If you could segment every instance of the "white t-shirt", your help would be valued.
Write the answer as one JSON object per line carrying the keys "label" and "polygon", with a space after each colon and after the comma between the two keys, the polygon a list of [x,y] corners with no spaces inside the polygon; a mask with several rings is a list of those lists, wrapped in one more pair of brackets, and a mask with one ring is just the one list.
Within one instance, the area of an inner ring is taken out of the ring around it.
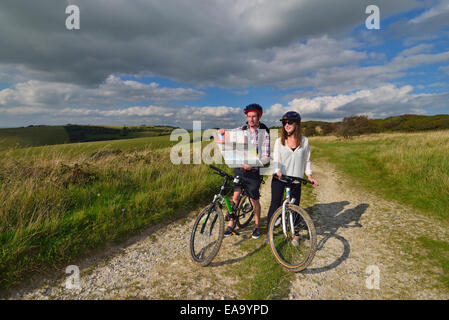
{"label": "white t-shirt", "polygon": [[275,173],[279,171],[284,175],[303,178],[304,174],[308,175],[312,175],[310,156],[310,148],[307,137],[302,136],[301,141],[301,145],[295,149],[295,151],[288,147],[286,140],[285,143],[287,145],[282,145],[280,137],[275,141],[273,153],[274,169]]}

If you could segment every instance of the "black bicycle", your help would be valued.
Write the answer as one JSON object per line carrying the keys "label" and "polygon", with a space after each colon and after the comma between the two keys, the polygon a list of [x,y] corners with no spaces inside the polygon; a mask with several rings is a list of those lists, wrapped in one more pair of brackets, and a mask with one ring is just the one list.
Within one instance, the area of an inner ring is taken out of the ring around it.
{"label": "black bicycle", "polygon": [[[220,249],[224,234],[224,220],[234,219],[236,223],[233,225],[243,229],[249,224],[254,215],[254,210],[246,188],[245,181],[238,176],[233,176],[220,169],[210,165],[209,167],[217,172],[214,172],[224,178],[219,193],[215,195],[211,203],[200,211],[194,223],[190,239],[190,250],[193,261],[199,265],[206,266],[214,259]],[[242,191],[238,202],[231,205],[228,194],[235,186],[241,187]],[[223,218],[223,207],[227,209],[227,214]],[[238,234],[234,229],[233,234]]]}

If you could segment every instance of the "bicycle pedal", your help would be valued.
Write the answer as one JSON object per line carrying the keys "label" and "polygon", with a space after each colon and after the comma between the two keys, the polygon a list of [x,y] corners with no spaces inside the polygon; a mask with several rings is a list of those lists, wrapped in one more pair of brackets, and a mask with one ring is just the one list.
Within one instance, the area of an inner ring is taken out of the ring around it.
{"label": "bicycle pedal", "polygon": [[238,236],[241,234],[235,231],[232,231],[232,235],[236,235]]}

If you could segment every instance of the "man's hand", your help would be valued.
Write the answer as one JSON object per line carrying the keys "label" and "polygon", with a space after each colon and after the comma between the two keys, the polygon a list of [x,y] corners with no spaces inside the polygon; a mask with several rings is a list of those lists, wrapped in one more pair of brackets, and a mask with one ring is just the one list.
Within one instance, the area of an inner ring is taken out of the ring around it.
{"label": "man's hand", "polygon": [[224,135],[225,133],[225,129],[222,128],[217,130],[220,135]]}
{"label": "man's hand", "polygon": [[243,164],[242,169],[246,171],[251,171],[252,169],[252,167],[246,164]]}

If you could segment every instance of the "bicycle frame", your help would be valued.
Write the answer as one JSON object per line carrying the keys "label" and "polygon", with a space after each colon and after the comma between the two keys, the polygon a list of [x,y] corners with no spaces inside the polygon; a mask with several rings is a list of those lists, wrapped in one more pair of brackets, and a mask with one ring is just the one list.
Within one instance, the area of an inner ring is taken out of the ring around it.
{"label": "bicycle frame", "polygon": [[[204,233],[204,229],[207,222],[212,211],[217,204],[222,208],[224,202],[228,211],[229,215],[233,216],[235,213],[235,209],[238,208],[245,192],[246,188],[241,193],[237,202],[232,207],[230,204],[229,197],[225,193],[225,189],[231,185],[230,183],[231,179],[235,184],[236,182],[235,177],[229,175],[225,173],[219,175],[224,176],[224,180],[219,193],[214,196],[213,200],[208,209],[208,212],[202,223],[202,227],[201,228],[200,233]],[[221,170],[212,166],[209,167],[216,170],[220,173]],[[211,231],[216,221],[216,218],[211,225]]]}
{"label": "bicycle frame", "polygon": [[[227,197],[226,194],[224,197],[223,194],[225,189],[228,184],[228,180],[226,177],[220,189],[220,192],[214,196],[213,200],[208,210],[208,212],[204,220],[203,220],[201,229],[200,234],[204,233],[204,229],[211,213],[217,203],[221,206],[222,202],[225,201],[227,206],[229,205],[229,200],[226,201]],[[216,218],[215,221],[213,221],[211,225],[211,230],[216,222]],[[229,211],[229,206],[228,209]]]}

